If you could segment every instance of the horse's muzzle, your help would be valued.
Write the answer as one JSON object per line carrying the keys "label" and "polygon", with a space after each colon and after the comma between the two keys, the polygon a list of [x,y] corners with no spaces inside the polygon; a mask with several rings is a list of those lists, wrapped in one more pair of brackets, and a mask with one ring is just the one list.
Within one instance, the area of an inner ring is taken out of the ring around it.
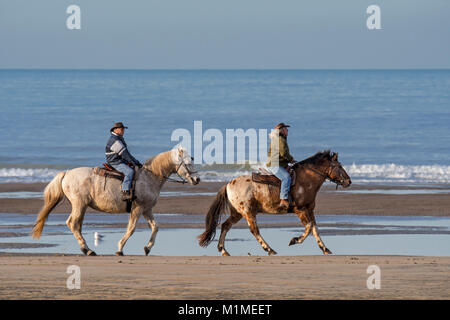
{"label": "horse's muzzle", "polygon": [[342,180],[344,181],[340,184],[345,188],[348,188],[351,184],[351,182],[352,184],[351,179],[345,179],[347,180]]}
{"label": "horse's muzzle", "polygon": [[196,185],[200,182],[200,178],[197,176],[195,177],[191,177],[191,183],[194,185]]}

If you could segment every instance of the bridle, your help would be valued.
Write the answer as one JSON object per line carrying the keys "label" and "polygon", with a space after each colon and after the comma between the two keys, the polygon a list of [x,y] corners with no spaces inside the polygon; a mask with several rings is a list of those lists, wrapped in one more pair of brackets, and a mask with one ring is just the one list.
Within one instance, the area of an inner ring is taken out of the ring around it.
{"label": "bridle", "polygon": [[331,163],[328,169],[326,174],[323,173],[313,168],[308,166],[308,167],[298,162],[294,165],[300,165],[309,170],[312,171],[317,174],[324,178],[324,179],[336,184],[336,189],[338,189],[338,186],[343,184],[342,180],[335,179],[330,177],[329,171],[333,169],[332,168],[336,167],[337,165],[333,163]]}
{"label": "bridle", "polygon": [[[175,179],[169,177],[163,176],[163,178],[164,178],[168,181],[185,184],[186,183],[188,183],[188,181],[181,176],[178,172],[182,165],[188,173],[190,175],[198,173],[197,171],[190,171],[186,163],[185,162],[185,158],[182,158],[180,162],[177,166],[175,171],[177,175],[181,180]],[[191,158],[192,160],[194,159],[192,158]]]}

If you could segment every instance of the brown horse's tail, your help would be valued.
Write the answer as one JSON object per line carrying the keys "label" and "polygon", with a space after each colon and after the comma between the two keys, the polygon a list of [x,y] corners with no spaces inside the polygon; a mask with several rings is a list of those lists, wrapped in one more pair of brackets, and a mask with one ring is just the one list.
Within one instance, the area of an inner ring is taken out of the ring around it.
{"label": "brown horse's tail", "polygon": [[214,201],[211,205],[205,219],[205,228],[206,228],[205,232],[198,236],[200,246],[205,247],[209,245],[215,237],[216,229],[220,219],[220,217],[228,207],[228,200],[226,188],[225,184],[219,191]]}
{"label": "brown horse's tail", "polygon": [[43,207],[40,211],[37,218],[36,222],[33,228],[32,233],[33,238],[39,239],[41,235],[45,222],[47,218],[50,213],[63,198],[64,194],[62,188],[62,180],[67,172],[63,171],[58,173],[55,177],[46,187],[44,191],[44,195],[45,203]]}

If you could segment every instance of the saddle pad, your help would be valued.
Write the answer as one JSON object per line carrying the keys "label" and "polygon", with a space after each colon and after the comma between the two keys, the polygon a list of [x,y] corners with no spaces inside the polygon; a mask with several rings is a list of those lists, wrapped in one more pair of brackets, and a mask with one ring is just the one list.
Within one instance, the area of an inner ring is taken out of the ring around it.
{"label": "saddle pad", "polygon": [[93,171],[93,173],[103,177],[109,178],[108,177],[116,179],[122,181],[124,177],[123,174],[121,175],[114,173],[113,172],[101,167],[95,167]]}
{"label": "saddle pad", "polygon": [[261,174],[256,172],[252,172],[252,181],[254,182],[272,185],[279,187],[281,186],[281,180],[276,177],[275,175],[271,175]]}

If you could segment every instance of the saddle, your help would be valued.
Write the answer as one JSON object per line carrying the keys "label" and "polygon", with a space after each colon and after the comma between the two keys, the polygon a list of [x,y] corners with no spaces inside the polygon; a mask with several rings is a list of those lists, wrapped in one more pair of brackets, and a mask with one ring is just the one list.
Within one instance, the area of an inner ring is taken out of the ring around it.
{"label": "saddle", "polygon": [[[123,181],[124,177],[123,173],[115,169],[108,164],[107,163],[103,163],[103,167],[96,167],[94,168],[93,173],[103,177],[105,177],[105,188],[106,186],[106,180],[107,178],[111,178],[116,179],[120,181]],[[132,192],[132,197],[135,198],[134,193],[135,195],[135,190],[136,174],[134,174],[132,183],[131,194]],[[126,203],[126,210],[129,214],[131,212],[131,208],[133,200],[127,200]]]}
{"label": "saddle", "polygon": [[123,181],[124,177],[124,174],[121,172],[115,169],[106,163],[103,163],[103,167],[95,167],[94,170],[94,174],[96,174],[102,176],[106,178],[110,177],[118,180]]}
{"label": "saddle", "polygon": [[[252,181],[258,183],[266,184],[271,185],[278,187],[281,187],[281,180],[274,175],[269,171],[263,168],[259,168],[259,172],[252,172]],[[287,169],[291,177],[291,185],[292,187],[295,183],[296,175],[294,170],[290,168]]]}
{"label": "saddle", "polygon": [[[281,187],[281,180],[274,175],[269,171],[263,168],[259,168],[259,172],[252,172],[252,180],[253,182],[265,184],[274,186],[278,188],[279,190]],[[295,184],[296,176],[295,170],[292,168],[288,167],[287,170],[289,172],[291,179],[291,187]],[[292,193],[291,195],[292,187],[289,192],[289,197],[288,199],[289,203],[289,207],[286,212],[292,212],[293,208],[293,202]]]}

